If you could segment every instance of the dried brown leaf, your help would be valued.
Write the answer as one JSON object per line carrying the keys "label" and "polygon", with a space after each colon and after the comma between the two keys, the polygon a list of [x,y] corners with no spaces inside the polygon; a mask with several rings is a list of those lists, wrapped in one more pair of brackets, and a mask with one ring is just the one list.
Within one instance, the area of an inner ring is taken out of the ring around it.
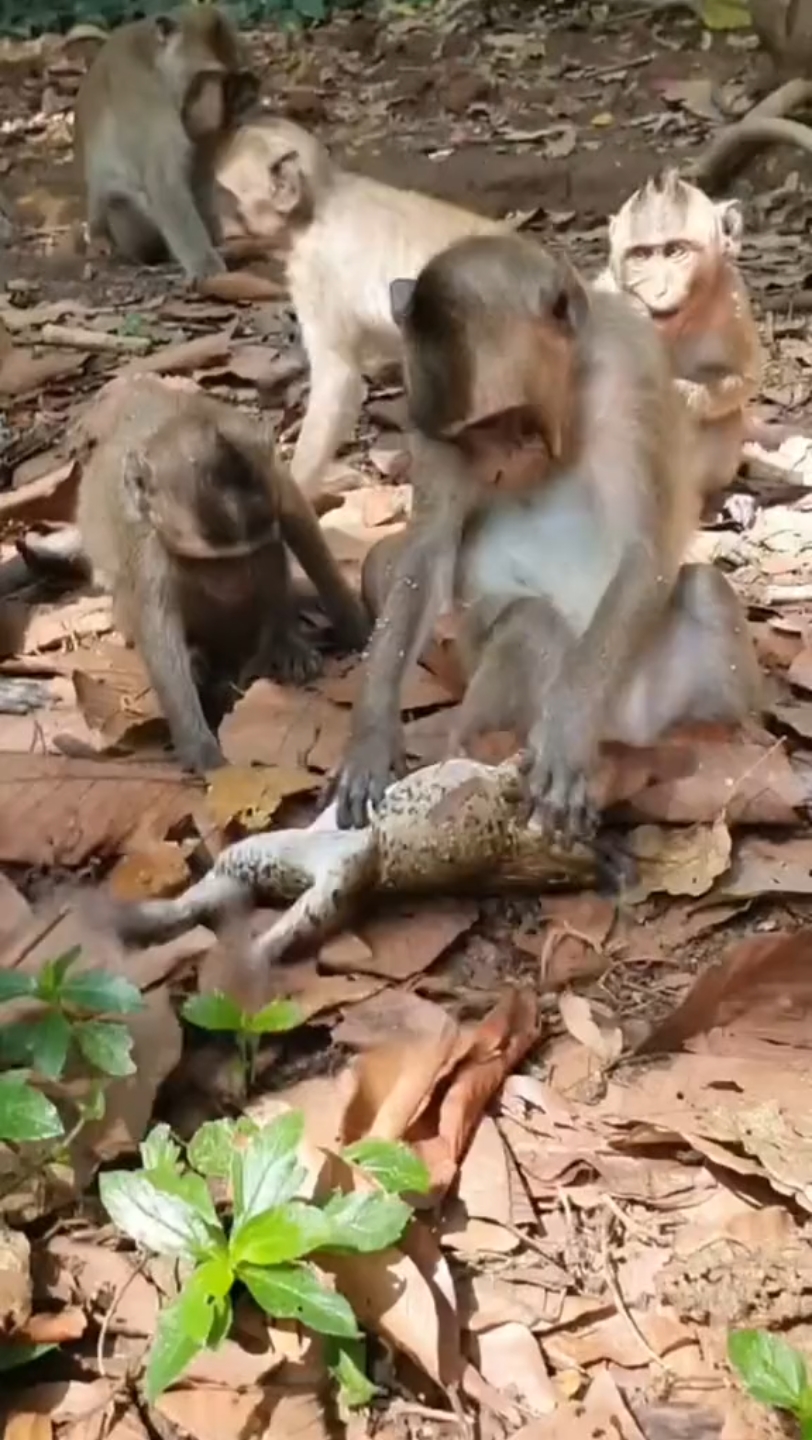
{"label": "dried brown leaf", "polygon": [[177,1388],[164,1393],[158,1400],[155,1407],[162,1419],[193,1440],[223,1440],[224,1436],[256,1436],[260,1440],[328,1440],[331,1433],[318,1395],[306,1391],[272,1386],[253,1387],[241,1392],[218,1386],[200,1386]]}
{"label": "dried brown leaf", "polygon": [[[462,935],[476,923],[480,910],[475,902],[463,900],[428,899],[417,909],[400,906],[387,908],[387,912],[358,925],[357,930],[369,953],[369,960],[358,959],[355,967],[362,973],[380,976],[392,981],[405,980],[428,969]],[[329,959],[322,950],[321,960],[329,969],[334,967],[334,956]]]}
{"label": "dried brown leaf", "polygon": [[318,782],[312,774],[303,769],[287,769],[270,766],[239,766],[233,765],[216,771],[211,778],[207,791],[205,809],[217,826],[225,830],[235,819],[246,831],[261,831],[268,828],[282,801],[289,796],[310,793],[317,787]]}
{"label": "dried brown leaf", "polygon": [[456,1191],[457,1196],[469,1216],[494,1221],[502,1225],[510,1225],[513,1220],[510,1179],[504,1143],[495,1122],[490,1116],[484,1115],[478,1125],[460,1169]]}
{"label": "dried brown leaf", "polygon": [[810,783],[803,772],[794,770],[782,746],[771,740],[762,742],[702,739],[681,734],[650,749],[635,752],[607,746],[606,763],[601,778],[606,805],[610,799],[622,818],[659,820],[677,824],[713,823],[723,815],[729,824],[797,824],[798,812],[809,803]]}
{"label": "dried brown leaf", "polygon": [[194,793],[193,784],[171,765],[75,760],[59,755],[5,755],[0,783],[0,862],[10,864],[79,867],[92,853],[114,853],[125,847],[129,835],[142,827],[147,814],[155,834],[161,837],[189,814]]}
{"label": "dried brown leaf", "polygon": [[602,1064],[610,1064],[619,1058],[623,1048],[623,1037],[619,1027],[601,1028],[593,1018],[591,1005],[585,997],[568,992],[561,995],[558,1002],[561,1017],[569,1033],[596,1056]]}
{"label": "dried brown leaf", "polygon": [[738,842],[729,874],[717,885],[714,893],[722,900],[744,900],[772,895],[812,895],[812,840],[800,836],[781,841],[775,841],[756,836],[747,836]]}
{"label": "dried brown leaf", "polygon": [[87,363],[90,354],[62,350],[58,351],[50,350],[36,356],[29,350],[18,346],[0,356],[0,394],[9,397],[20,397],[34,391],[47,387],[49,382],[81,371]]}
{"label": "dried brown leaf", "polygon": [[175,842],[159,841],[149,846],[132,851],[117,863],[108,878],[108,890],[117,900],[128,901],[167,896],[177,892],[185,886],[189,879],[189,867],[182,850]]}
{"label": "dried brown leaf", "polygon": [[255,682],[223,721],[219,735],[224,754],[233,766],[260,764],[294,770],[309,767],[328,771],[341,760],[349,735],[350,718],[347,710],[332,703],[311,689],[304,690],[281,686],[272,681],[260,680]]}
{"label": "dried brown leaf", "polygon": [[809,1018],[812,1011],[812,931],[753,936],[727,950],[719,963],[702,972],[683,1002],[661,1023],[638,1049],[639,1055],[676,1050],[698,1036],[706,1036],[705,1044],[713,1048],[711,1031],[718,1030],[751,1035],[777,1043],[799,1047],[812,1046]]}
{"label": "dried brown leaf", "polygon": [[717,878],[725,872],[730,862],[732,840],[725,821],[719,818],[713,825],[697,825],[677,829],[658,826],[641,826],[625,839],[624,846],[636,860],[635,881],[629,893],[623,894],[627,903],[638,903],[659,891],[674,896],[688,895],[696,897],[709,891]]}
{"label": "dried brown leaf", "polygon": [[72,520],[74,514],[80,471],[74,460],[70,460],[38,479],[27,484],[19,489],[11,489],[0,495],[0,523],[11,521],[34,524],[46,521],[55,522]]}
{"label": "dried brown leaf", "polygon": [[231,325],[218,333],[203,335],[190,340],[166,346],[153,352],[147,356],[139,357],[122,367],[117,378],[122,381],[137,374],[184,374],[219,363],[229,356],[232,343],[233,326]]}
{"label": "dried brown leaf", "polygon": [[13,1230],[0,1221],[0,1335],[6,1335],[26,1322],[30,1316],[32,1303],[32,1285],[29,1268],[30,1245],[25,1235],[18,1230]]}
{"label": "dried brown leaf", "polygon": [[519,1402],[522,1408],[539,1415],[549,1415],[555,1412],[557,1405],[555,1390],[547,1370],[538,1342],[525,1326],[512,1322],[476,1335],[473,1346],[474,1357],[485,1380]]}

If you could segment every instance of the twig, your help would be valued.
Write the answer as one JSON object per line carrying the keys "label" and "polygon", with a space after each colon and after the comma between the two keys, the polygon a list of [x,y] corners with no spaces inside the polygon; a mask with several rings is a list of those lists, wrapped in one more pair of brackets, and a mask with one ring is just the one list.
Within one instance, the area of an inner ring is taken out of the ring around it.
{"label": "twig", "polygon": [[785,604],[812,600],[812,583],[792,585],[772,585],[767,587],[765,598],[767,604]]}
{"label": "twig", "polygon": [[450,1424],[466,1428],[466,1421],[453,1411],[447,1411],[399,1399],[393,1399],[391,1406],[391,1415],[411,1416],[446,1424]]}
{"label": "twig", "polygon": [[43,326],[40,337],[43,344],[102,352],[144,354],[151,348],[152,342],[149,337],[118,335],[81,327],[73,327],[50,323]]}
{"label": "twig", "polygon": [[629,1326],[650,1358],[659,1368],[668,1373],[672,1373],[670,1368],[663,1359],[653,1348],[630,1311],[623,1296],[614,1272],[608,1249],[608,1227],[604,1227],[601,1243],[601,1257],[604,1276],[614,1304]]}
{"label": "twig", "polygon": [[106,1379],[106,1373],[104,1361],[104,1346],[111,1321],[123,1297],[133,1280],[142,1273],[148,1258],[145,1253],[138,1260],[136,1265],[117,1288],[110,1304],[102,1319],[97,1342],[97,1362],[100,1375]]}

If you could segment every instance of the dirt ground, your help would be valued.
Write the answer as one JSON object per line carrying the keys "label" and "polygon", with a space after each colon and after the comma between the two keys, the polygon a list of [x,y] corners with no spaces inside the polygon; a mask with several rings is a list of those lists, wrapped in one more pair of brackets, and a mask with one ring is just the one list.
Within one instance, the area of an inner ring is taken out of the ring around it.
{"label": "dirt ground", "polygon": [[[11,576],[0,621],[0,679],[29,685],[17,713],[0,714],[0,972],[27,974],[78,942],[86,964],[129,976],[148,1002],[135,1042],[136,1078],[110,1085],[106,1116],[74,1142],[71,1175],[14,1178],[16,1159],[1,1145],[0,1350],[47,1332],[61,1348],[6,1377],[9,1440],[215,1440],[225,1435],[440,1439],[452,1428],[492,1440],[775,1436],[781,1422],[743,1395],[725,1360],[730,1328],[776,1328],[809,1354],[812,1311],[810,1114],[812,689],[810,518],[812,377],[809,157],[784,149],[753,162],[734,188],[747,207],[742,263],[766,352],[758,413],[799,433],[781,456],[748,453],[734,497],[709,513],[697,551],[727,570],[744,599],[767,682],[766,716],[740,734],[678,735],[649,752],[608,754],[600,781],[613,836],[637,861],[636,890],[369,904],[346,932],[268,982],[301,1006],[306,1024],[263,1045],[249,1103],[302,1107],[310,1143],[332,1149],[387,1122],[426,1159],[434,1204],[394,1254],[399,1306],[376,1268],[341,1280],[372,1336],[371,1370],[383,1393],[361,1417],[336,1416],[323,1355],[294,1326],[243,1313],[225,1351],[199,1357],[185,1382],[149,1406],[138,1384],[143,1354],[172,1281],[165,1263],[121,1249],[91,1186],[98,1168],[130,1154],[158,1120],[187,1141],[201,1122],[243,1110],[230,1039],[179,1023],[180,1000],[232,982],[233,938],[200,928],[165,944],[125,953],[84,902],[108,888],[119,900],[171,894],[204,871],[227,841],[257,828],[301,825],[343,750],[360,666],[328,654],[324,678],[302,692],[261,680],[241,697],[219,731],[229,766],[208,790],[183,777],[165,753],[166,732],[139,661],[115,634],[106,597],[33,584],[15,549],[27,531],[69,519],[76,485],[71,426],[102,384],[138,361],[272,418],[282,454],[291,452],[307,391],[303,357],[275,265],[254,267],[270,287],[262,304],[221,303],[190,293],[170,266],[137,272],[88,248],[71,156],[72,101],[97,36],[0,43],[0,189],[12,202],[17,225],[0,258],[0,577]],[[767,67],[749,32],[708,33],[691,12],[591,3],[474,4],[472,0],[375,17],[351,13],[302,36],[264,30],[249,36],[265,103],[318,132],[352,168],[496,215],[510,214],[594,275],[604,259],[606,218],[655,169],[695,158],[719,125],[743,112]],[[358,435],[334,467],[344,504],[323,522],[334,551],[354,583],[371,542],[400,527],[407,512],[401,387],[372,383]],[[437,760],[456,692],[442,636],[403,700],[412,764]],[[6,1301],[3,1222],[26,1229],[34,1254],[25,1303]]]}

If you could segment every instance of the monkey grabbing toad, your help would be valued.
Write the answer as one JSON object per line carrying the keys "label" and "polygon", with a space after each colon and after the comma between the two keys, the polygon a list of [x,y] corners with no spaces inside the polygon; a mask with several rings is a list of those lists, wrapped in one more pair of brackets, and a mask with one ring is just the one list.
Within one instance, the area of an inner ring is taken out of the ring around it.
{"label": "monkey grabbing toad", "polygon": [[434,257],[413,280],[392,284],[392,308],[403,337],[412,440],[414,509],[404,535],[380,542],[369,555],[364,588],[378,616],[336,793],[340,826],[362,827],[403,762],[399,693],[404,672],[419,654],[441,609],[454,603],[462,618],[461,647],[469,679],[454,739],[458,745],[481,729],[512,729],[528,747],[526,777],[533,823],[566,841],[588,834],[595,825],[589,785],[601,740],[646,744],[681,720],[738,722],[759,699],[759,673],[740,604],[725,577],[711,566],[682,564],[701,504],[701,475],[664,345],[653,323],[620,296],[588,290],[569,265],[524,237],[503,235],[464,239]]}

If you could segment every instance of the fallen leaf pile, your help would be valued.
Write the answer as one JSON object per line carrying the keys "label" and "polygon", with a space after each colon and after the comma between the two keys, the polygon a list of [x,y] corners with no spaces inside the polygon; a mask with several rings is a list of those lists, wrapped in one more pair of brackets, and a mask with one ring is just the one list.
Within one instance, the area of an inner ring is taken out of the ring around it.
{"label": "fallen leaf pile", "polygon": [[[768,357],[758,416],[793,431],[775,450],[749,443],[739,481],[696,538],[692,557],[723,565],[744,598],[767,685],[763,721],[736,733],[711,727],[682,731],[643,751],[606,746],[596,785],[620,892],[379,899],[327,943],[260,978],[266,999],[290,998],[302,1025],[260,1037],[247,1096],[232,1037],[184,1023],[183,1000],[218,990],[246,1009],[259,979],[245,970],[246,937],[268,926],[267,908],[126,953],[110,933],[109,901],[172,896],[200,877],[232,839],[309,822],[345,748],[362,663],[338,657],[305,585],[305,621],[327,653],[323,677],[300,690],[260,678],[239,698],[219,730],[228,765],[204,783],[179,771],[143,663],[116,632],[107,596],[42,578],[33,562],[36,537],[71,520],[82,465],[111,422],[110,397],[144,371],[273,417],[280,454],[290,456],[308,381],[277,258],[257,255],[193,291],[170,269],[131,269],[88,247],[79,196],[66,184],[75,89],[104,32],[82,23],[66,36],[0,40],[0,974],[0,1063],[4,1027],[26,1023],[25,979],[78,946],[77,975],[100,968],[138,987],[144,1007],[128,1017],[134,1068],[109,1083],[102,1115],[79,1072],[42,1085],[55,1101],[91,1107],[64,1149],[0,1146],[0,1420],[5,1440],[327,1439],[442,1440],[451,1432],[486,1440],[770,1439],[781,1421],[744,1395],[727,1365],[728,1332],[743,1327],[777,1330],[810,1356],[812,1200],[812,837],[812,486],[809,189],[783,152],[753,171],[742,259]],[[435,0],[431,7],[384,5],[293,34],[270,23],[248,37],[269,101],[370,174],[506,216],[595,273],[604,258],[606,216],[656,167],[698,155],[713,130],[746,108],[753,69],[739,0],[660,8]],[[293,1321],[273,1321],[243,1294],[222,1347],[203,1351],[152,1406],[141,1388],[144,1357],[178,1277],[168,1259],[133,1249],[107,1220],[96,1194],[99,1172],[128,1166],[153,1125],[166,1122],[186,1142],[203,1122],[244,1112],[263,1125],[290,1108],[305,1114],[303,1196],[368,1192],[376,1180],[342,1151],[363,1141],[406,1141],[430,1180],[400,1241],[380,1254],[331,1254],[323,1269],[365,1328],[375,1399],[351,1414],[338,1403],[328,1346]],[[332,463],[324,535],[353,586],[371,545],[400,530],[411,506],[403,392],[396,375],[373,377],[358,438]],[[452,622],[442,621],[402,690],[407,760],[415,767],[440,759],[463,682]],[[473,754],[494,764],[515,750],[515,736],[484,735]]]}

